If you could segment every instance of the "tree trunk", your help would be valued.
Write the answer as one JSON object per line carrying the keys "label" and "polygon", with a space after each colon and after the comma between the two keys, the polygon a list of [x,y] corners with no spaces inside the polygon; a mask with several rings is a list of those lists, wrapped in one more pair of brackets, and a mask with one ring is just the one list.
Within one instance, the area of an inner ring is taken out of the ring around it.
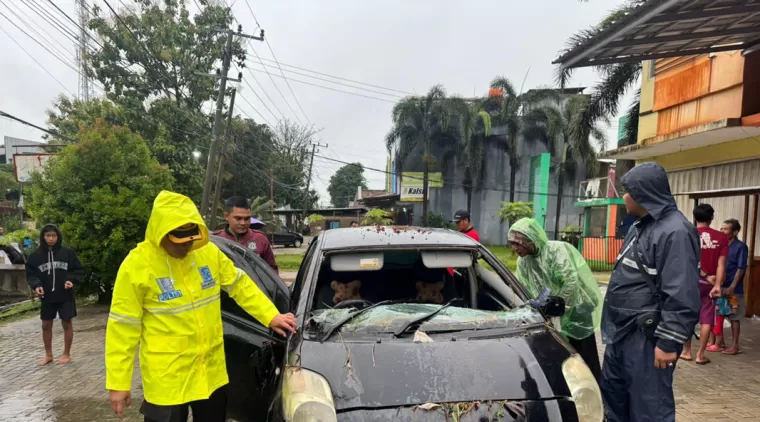
{"label": "tree trunk", "polygon": [[424,163],[423,186],[423,226],[427,227],[428,223],[428,202],[429,172],[429,167],[427,154],[425,154]]}
{"label": "tree trunk", "polygon": [[566,160],[567,144],[563,141],[562,152],[562,156],[559,169],[558,180],[558,186],[556,207],[555,218],[554,236],[555,240],[559,240],[560,226],[560,217],[562,205],[564,185],[565,171]]}
{"label": "tree trunk", "polygon": [[472,192],[473,189],[472,186],[468,186],[467,189],[467,212],[470,213],[471,213]]}
{"label": "tree trunk", "polygon": [[510,161],[510,185],[509,202],[515,202],[515,189],[516,181],[517,165],[516,160],[511,158]]}

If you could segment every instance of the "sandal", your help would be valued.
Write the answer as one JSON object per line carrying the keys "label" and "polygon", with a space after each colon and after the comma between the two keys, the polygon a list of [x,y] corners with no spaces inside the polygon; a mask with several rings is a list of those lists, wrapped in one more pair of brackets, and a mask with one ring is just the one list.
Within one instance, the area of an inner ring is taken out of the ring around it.
{"label": "sandal", "polygon": [[687,361],[691,361],[694,359],[691,357],[684,357],[683,355],[679,357],[680,360]]}
{"label": "sandal", "polygon": [[709,359],[705,357],[703,361],[695,360],[695,363],[698,365],[705,365],[710,363],[711,362],[710,359]]}
{"label": "sandal", "polygon": [[706,348],[707,351],[717,353],[724,352],[725,349],[715,345],[708,345]]}
{"label": "sandal", "polygon": [[743,353],[737,348],[733,348],[733,347],[723,351],[722,353],[728,355],[737,355]]}

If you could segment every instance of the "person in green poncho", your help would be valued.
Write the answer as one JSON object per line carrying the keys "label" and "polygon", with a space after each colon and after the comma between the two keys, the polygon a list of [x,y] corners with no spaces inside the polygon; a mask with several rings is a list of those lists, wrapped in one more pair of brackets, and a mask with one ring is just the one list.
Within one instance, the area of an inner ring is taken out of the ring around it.
{"label": "person in green poncho", "polygon": [[601,368],[595,336],[595,331],[600,327],[603,299],[597,282],[585,260],[575,247],[566,242],[558,241],[549,241],[545,232],[538,222],[531,218],[524,218],[511,225],[508,236],[508,241],[514,252],[518,254],[517,269],[517,277],[532,296],[536,298],[547,293],[552,296],[558,296],[564,299],[567,312],[560,318],[561,331],[587,364],[598,381],[601,375]]}

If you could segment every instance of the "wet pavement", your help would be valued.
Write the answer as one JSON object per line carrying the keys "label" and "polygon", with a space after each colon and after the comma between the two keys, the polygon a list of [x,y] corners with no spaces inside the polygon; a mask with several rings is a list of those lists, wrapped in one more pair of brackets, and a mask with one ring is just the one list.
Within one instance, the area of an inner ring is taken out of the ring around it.
{"label": "wet pavement", "polygon": [[[117,421],[110,408],[104,386],[104,336],[108,310],[102,306],[80,307],[80,315],[75,321],[75,334],[71,364],[64,366],[52,364],[40,368],[36,364],[43,354],[39,320],[36,316],[20,321],[0,325],[0,421],[26,422],[37,421]],[[675,389],[678,416],[676,421],[757,421],[760,414],[760,372],[756,371],[760,364],[760,321],[745,320],[742,325],[743,336],[740,343],[743,353],[735,357],[711,353],[712,364],[700,367],[691,362],[679,362],[676,372]],[[127,421],[142,421],[137,411],[142,401],[142,392],[139,379],[139,368],[135,369],[132,407],[127,412]],[[63,347],[61,326],[56,320],[53,343],[55,358],[59,356]]]}

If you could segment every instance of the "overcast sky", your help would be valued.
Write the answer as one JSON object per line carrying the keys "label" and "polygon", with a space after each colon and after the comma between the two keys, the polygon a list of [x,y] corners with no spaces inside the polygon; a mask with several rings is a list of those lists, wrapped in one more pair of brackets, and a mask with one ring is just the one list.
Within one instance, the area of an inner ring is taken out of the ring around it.
{"label": "overcast sky", "polygon": [[[312,124],[321,130],[319,139],[330,146],[319,153],[328,158],[361,163],[368,167],[384,169],[387,157],[383,139],[390,126],[390,112],[394,101],[405,94],[365,85],[352,88],[316,79],[335,79],[309,72],[314,71],[404,92],[423,94],[434,84],[443,84],[448,93],[467,97],[486,95],[491,78],[504,75],[526,89],[553,84],[554,65],[550,64],[571,34],[597,22],[623,0],[593,0],[583,3],[573,0],[484,0],[467,2],[451,0],[369,0],[275,1],[248,0],[278,60],[283,64],[297,66],[308,71],[282,66],[286,76],[291,79],[289,89],[276,67],[269,68],[272,76],[259,72],[245,72],[244,77],[264,100],[265,106],[245,83],[240,87],[238,103],[242,112],[260,122],[284,117]],[[78,74],[25,35],[4,17],[0,18],[0,109],[45,127],[45,112],[60,93],[77,93]],[[60,23],[76,30],[44,0],[0,0],[0,11],[32,36],[39,38],[27,25],[31,24],[60,57],[75,68],[74,44],[39,17],[35,8],[39,5],[60,19]],[[314,182],[323,202],[330,202],[325,188],[331,175],[341,164],[318,157],[314,165]],[[41,132],[0,117],[0,137],[7,135],[40,141]],[[245,0],[227,0],[246,33],[257,28]],[[591,86],[598,80],[593,70],[581,69],[575,75],[572,86]],[[254,42],[248,58],[274,59],[266,44]],[[385,174],[367,170],[365,174],[371,188],[383,189]],[[56,4],[75,19],[75,0],[55,0]],[[610,129],[610,137],[614,141],[617,131],[616,121]],[[329,90],[322,87],[349,91],[369,98]],[[264,117],[259,116],[245,100],[249,101]],[[195,10],[194,0],[188,0],[191,9]],[[108,0],[115,7],[120,0]]]}

